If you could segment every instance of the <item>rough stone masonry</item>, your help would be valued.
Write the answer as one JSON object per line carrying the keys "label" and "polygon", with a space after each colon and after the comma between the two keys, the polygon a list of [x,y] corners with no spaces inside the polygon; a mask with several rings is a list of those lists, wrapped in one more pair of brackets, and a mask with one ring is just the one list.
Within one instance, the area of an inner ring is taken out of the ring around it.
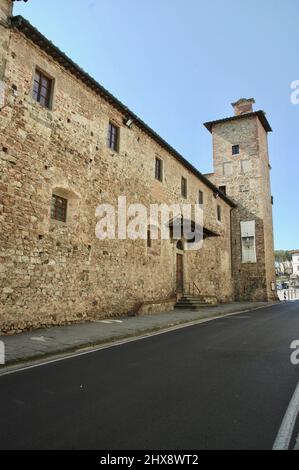
{"label": "rough stone masonry", "polygon": [[[10,334],[27,329],[139,312],[155,312],[171,308],[182,293],[195,287],[204,299],[219,303],[235,300],[270,300],[276,297],[272,283],[275,279],[274,268],[272,214],[267,135],[271,129],[263,111],[253,112],[252,100],[241,100],[234,104],[235,116],[205,124],[213,136],[214,174],[204,176],[133,113],[79,67],[22,17],[12,17],[12,0],[0,0],[0,323],[1,332]],[[126,196],[128,203],[154,204],[197,203],[202,199],[204,210],[204,248],[195,252],[185,250],[185,241],[170,240],[100,240],[95,237],[96,209],[100,203],[116,204],[120,195]]]}

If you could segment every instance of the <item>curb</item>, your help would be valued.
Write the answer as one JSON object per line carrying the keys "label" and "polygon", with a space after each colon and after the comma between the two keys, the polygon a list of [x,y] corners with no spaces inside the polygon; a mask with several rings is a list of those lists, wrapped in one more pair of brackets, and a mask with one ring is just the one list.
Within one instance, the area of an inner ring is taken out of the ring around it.
{"label": "curb", "polygon": [[218,312],[214,315],[204,315],[199,319],[187,321],[185,320],[175,322],[166,326],[159,327],[159,326],[143,330],[137,330],[133,333],[122,336],[111,337],[106,340],[82,344],[76,347],[71,346],[62,350],[42,353],[41,354],[19,360],[11,361],[5,366],[0,369],[0,377],[43,365],[68,359],[79,356],[96,352],[100,350],[123,345],[127,343],[145,339],[189,327],[215,320],[240,314],[259,310],[271,307],[281,302],[272,302],[268,304],[252,308],[248,308],[234,312]]}

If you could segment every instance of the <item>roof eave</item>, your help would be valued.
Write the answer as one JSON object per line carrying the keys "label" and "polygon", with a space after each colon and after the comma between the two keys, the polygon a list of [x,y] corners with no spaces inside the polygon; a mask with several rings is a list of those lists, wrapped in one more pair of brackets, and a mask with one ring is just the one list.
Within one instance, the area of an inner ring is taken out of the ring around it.
{"label": "roof eave", "polygon": [[208,131],[212,133],[212,132],[214,125],[225,123],[231,121],[233,121],[243,119],[250,117],[254,117],[254,116],[258,117],[266,132],[272,132],[272,129],[267,119],[264,111],[260,110],[256,111],[239,115],[240,116],[234,116],[204,123],[204,125],[207,129]]}

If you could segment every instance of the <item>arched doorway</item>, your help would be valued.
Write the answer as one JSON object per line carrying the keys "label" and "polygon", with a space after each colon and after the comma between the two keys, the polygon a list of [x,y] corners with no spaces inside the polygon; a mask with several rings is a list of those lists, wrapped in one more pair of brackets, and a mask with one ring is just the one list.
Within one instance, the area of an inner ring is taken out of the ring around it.
{"label": "arched doorway", "polygon": [[176,245],[176,293],[179,294],[183,294],[184,292],[184,245],[182,240],[179,240]]}

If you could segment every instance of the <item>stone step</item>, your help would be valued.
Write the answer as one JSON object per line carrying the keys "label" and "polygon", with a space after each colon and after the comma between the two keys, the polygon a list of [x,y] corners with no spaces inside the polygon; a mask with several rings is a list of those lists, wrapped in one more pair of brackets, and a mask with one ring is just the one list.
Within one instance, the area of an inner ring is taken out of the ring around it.
{"label": "stone step", "polygon": [[180,300],[180,302],[190,302],[197,303],[195,302],[206,303],[212,303],[206,301],[202,298],[195,297],[191,298],[182,297]]}
{"label": "stone step", "polygon": [[208,302],[205,300],[205,296],[197,295],[199,296],[194,296],[190,294],[184,294],[182,298],[179,300],[175,306],[175,309],[183,309],[196,310],[213,306],[213,302]]}
{"label": "stone step", "polygon": [[185,295],[181,298],[184,299],[192,301],[195,300],[199,300],[204,301],[205,296],[187,296]]}

